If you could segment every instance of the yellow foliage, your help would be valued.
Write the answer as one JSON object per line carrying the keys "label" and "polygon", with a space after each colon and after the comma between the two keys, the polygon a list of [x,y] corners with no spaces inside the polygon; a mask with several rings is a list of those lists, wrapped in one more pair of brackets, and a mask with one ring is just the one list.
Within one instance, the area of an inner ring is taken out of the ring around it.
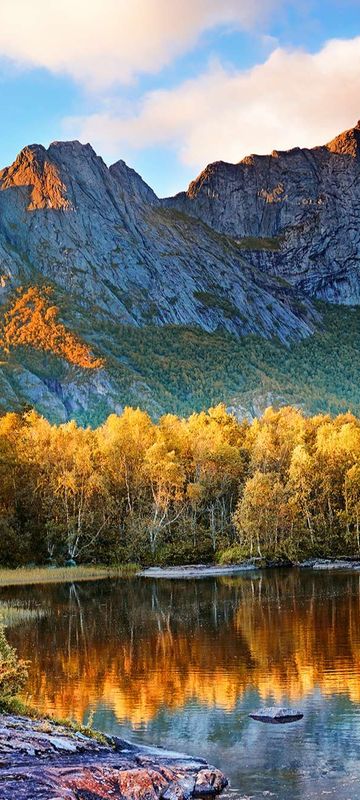
{"label": "yellow foliage", "polygon": [[59,310],[57,306],[50,304],[52,291],[50,287],[31,287],[24,291],[20,291],[14,303],[5,315],[0,343],[7,352],[12,348],[20,346],[31,346],[38,350],[51,352],[65,359],[70,363],[85,369],[97,369],[103,367],[104,361],[93,356],[88,346],[62,324],[58,319]]}
{"label": "yellow foliage", "polygon": [[[231,560],[258,554],[264,557],[298,557],[360,553],[360,421],[348,414],[334,418],[318,416],[306,419],[297,409],[267,410],[263,417],[250,425],[239,421],[222,406],[181,419],[167,414],[156,424],[140,409],[126,408],[121,416],[112,415],[96,430],[82,429],[74,421],[55,427],[32,410],[24,415],[8,414],[0,418],[0,561],[9,566],[35,559],[89,558],[110,561],[118,556],[134,562],[163,560],[211,559],[218,553]],[[34,551],[30,531],[34,531]]]}

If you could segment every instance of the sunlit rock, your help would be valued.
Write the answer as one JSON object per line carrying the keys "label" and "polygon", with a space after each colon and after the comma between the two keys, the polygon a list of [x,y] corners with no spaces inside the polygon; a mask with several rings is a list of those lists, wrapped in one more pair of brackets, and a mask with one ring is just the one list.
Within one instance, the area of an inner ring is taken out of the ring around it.
{"label": "sunlit rock", "polygon": [[125,800],[186,800],[199,795],[213,796],[220,793],[228,783],[225,777],[216,767],[204,766],[203,760],[197,760],[183,755],[141,746],[137,748],[128,743],[108,738],[107,743],[74,732],[46,720],[32,720],[25,718],[0,715],[0,771],[1,799],[6,800],[28,800],[35,797],[41,800],[95,800],[106,797],[121,798]]}

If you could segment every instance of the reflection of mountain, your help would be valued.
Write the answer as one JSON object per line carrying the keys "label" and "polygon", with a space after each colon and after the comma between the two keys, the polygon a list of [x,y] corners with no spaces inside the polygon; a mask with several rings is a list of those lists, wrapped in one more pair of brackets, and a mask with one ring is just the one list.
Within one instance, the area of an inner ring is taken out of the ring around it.
{"label": "reflection of mountain", "polygon": [[226,580],[176,583],[134,581],[118,584],[82,585],[76,588],[47,586],[8,590],[2,594],[3,600],[15,596],[30,606],[51,607],[53,612],[11,630],[10,637],[22,656],[33,659],[29,690],[35,701],[43,710],[51,708],[60,716],[72,715],[81,720],[88,706],[105,705],[112,710],[119,721],[127,720],[133,725],[151,721],[164,707],[174,712],[192,701],[203,706],[231,711],[248,690],[257,691],[263,699],[270,696],[279,701],[283,695],[297,702],[318,686],[324,694],[346,692],[353,701],[360,701],[360,608],[357,576],[353,574],[317,575],[292,571]]}

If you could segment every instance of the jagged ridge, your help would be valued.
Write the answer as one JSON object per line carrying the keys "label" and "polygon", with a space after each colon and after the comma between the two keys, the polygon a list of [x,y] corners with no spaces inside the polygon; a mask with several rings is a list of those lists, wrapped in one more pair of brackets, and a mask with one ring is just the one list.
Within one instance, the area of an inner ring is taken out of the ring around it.
{"label": "jagged ridge", "polygon": [[[203,221],[216,230],[248,245],[246,254],[251,263],[269,274],[280,276],[307,295],[332,302],[352,305],[360,303],[360,161],[359,157],[360,122],[355,127],[339,135],[327,145],[310,149],[295,148],[288,151],[275,151],[269,156],[249,156],[237,164],[218,162],[209,165],[189,187],[188,191],[163,201],[165,205],[177,208]],[[261,246],[266,240],[275,243],[272,248]]]}

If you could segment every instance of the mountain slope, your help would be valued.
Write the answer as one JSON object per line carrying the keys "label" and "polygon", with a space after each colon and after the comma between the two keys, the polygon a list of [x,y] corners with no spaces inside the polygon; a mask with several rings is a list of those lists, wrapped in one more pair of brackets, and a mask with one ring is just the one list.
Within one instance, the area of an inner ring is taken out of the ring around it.
{"label": "mountain slope", "polygon": [[[270,402],[294,402],[309,410],[340,409],[360,401],[356,388],[360,381],[360,365],[354,336],[349,342],[348,332],[359,318],[350,311],[332,311],[317,303],[318,298],[345,303],[359,303],[358,244],[359,216],[358,191],[360,127],[356,127],[325,147],[309,151],[296,150],[267,157],[253,156],[237,165],[211,164],[183,195],[160,201],[136,172],[120,161],[108,168],[90,146],[74,142],[55,142],[47,149],[37,144],[25,148],[11,166],[0,171],[0,315],[1,319],[0,406],[3,410],[33,405],[57,422],[74,417],[82,423],[99,423],[111,410],[120,411],[124,404],[141,405],[157,416],[165,411],[188,412],[222,400],[244,413],[254,414]],[[352,369],[351,382],[337,377],[340,343]],[[312,372],[307,371],[303,355],[310,341]],[[334,352],[335,366],[329,370],[326,362]]]}

